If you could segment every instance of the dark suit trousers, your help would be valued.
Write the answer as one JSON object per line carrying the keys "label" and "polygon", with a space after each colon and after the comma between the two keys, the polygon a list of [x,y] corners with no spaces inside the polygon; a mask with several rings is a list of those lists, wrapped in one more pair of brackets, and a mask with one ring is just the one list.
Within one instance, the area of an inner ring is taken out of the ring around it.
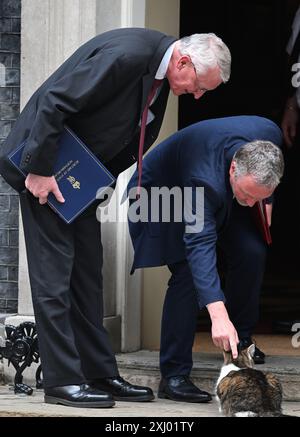
{"label": "dark suit trousers", "polygon": [[38,200],[30,194],[21,193],[20,198],[26,245],[33,304],[37,328],[39,346],[45,387],[80,384],[90,379],[119,375],[114,355],[111,349],[107,333],[103,326],[102,265],[103,258],[102,251],[100,225],[96,218],[96,202],[71,224],[67,225],[48,205],[39,205]]}
{"label": "dark suit trousers", "polygon": [[[267,246],[263,240],[256,226],[250,208],[239,206],[234,200],[229,221],[224,231],[219,235],[218,243],[225,256],[226,265],[224,294],[226,298],[226,308],[240,338],[251,336],[258,320],[259,312],[259,302],[260,290],[264,274]],[[178,375],[188,375],[193,367],[192,350],[196,328],[198,311],[197,297],[190,269],[186,260],[169,266],[172,275],[169,281],[163,309],[161,336],[160,365],[162,377],[168,377]]]}

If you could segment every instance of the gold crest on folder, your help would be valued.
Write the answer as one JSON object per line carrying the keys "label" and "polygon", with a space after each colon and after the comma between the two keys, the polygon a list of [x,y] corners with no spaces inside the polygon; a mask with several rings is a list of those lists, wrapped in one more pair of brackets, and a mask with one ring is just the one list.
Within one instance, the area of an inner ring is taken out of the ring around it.
{"label": "gold crest on folder", "polygon": [[68,176],[67,179],[72,185],[74,189],[80,189],[80,183],[79,181],[75,181],[77,180],[72,176]]}

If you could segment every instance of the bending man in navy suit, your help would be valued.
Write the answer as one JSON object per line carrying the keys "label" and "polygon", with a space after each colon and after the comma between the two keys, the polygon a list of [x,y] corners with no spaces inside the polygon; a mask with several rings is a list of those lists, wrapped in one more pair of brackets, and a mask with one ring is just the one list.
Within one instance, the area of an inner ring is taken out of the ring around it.
{"label": "bending man in navy suit", "polygon": [[[231,351],[236,357],[239,340],[243,345],[250,339],[258,319],[260,289],[264,271],[267,246],[255,222],[251,208],[258,201],[271,197],[283,174],[284,164],[281,151],[277,145],[281,145],[281,131],[271,120],[254,116],[240,116],[203,121],[192,125],[171,136],[149,153],[144,160],[141,197],[138,201],[142,207],[145,196],[153,212],[153,187],[186,190],[192,193],[190,203],[185,198],[183,220],[175,220],[174,210],[169,221],[163,221],[161,212],[158,221],[131,221],[133,211],[137,211],[137,203],[131,204],[129,211],[129,226],[135,252],[133,269],[137,268],[167,265],[172,275],[169,281],[163,309],[161,337],[160,365],[162,377],[158,397],[193,402],[206,402],[211,399],[210,395],[194,386],[189,378],[192,367],[192,349],[199,308],[207,307],[212,325],[212,337],[214,344],[222,349]],[[217,267],[216,245],[223,250],[227,263],[225,288],[222,292]],[[190,226],[190,217],[203,218],[203,227],[197,230]],[[129,189],[136,186],[138,177],[134,174],[129,184]],[[204,187],[204,196],[197,199],[197,189]],[[271,217],[271,204],[268,204],[269,222]],[[186,205],[190,205],[190,210],[186,211]]]}

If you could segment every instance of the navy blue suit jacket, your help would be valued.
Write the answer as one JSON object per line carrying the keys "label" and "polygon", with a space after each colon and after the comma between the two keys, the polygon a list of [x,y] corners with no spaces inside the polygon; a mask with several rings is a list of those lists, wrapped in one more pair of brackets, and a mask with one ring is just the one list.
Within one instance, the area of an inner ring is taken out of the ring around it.
{"label": "navy blue suit jacket", "polygon": [[[216,244],[218,236],[224,229],[229,218],[233,195],[229,181],[229,170],[231,161],[234,154],[243,144],[255,140],[268,140],[280,146],[282,141],[280,129],[271,121],[265,118],[254,116],[236,116],[203,121],[192,125],[176,133],[157,146],[144,158],[142,186],[148,190],[152,187],[191,187],[195,193],[195,187],[204,187],[204,226],[201,232],[187,233],[185,219],[178,223],[171,219],[170,223],[156,222],[129,222],[130,233],[135,251],[133,268],[150,267],[172,264],[187,259],[189,264],[194,281],[200,307],[216,301],[225,301],[216,267]],[[128,189],[137,186],[137,174],[135,173],[129,182]]]}

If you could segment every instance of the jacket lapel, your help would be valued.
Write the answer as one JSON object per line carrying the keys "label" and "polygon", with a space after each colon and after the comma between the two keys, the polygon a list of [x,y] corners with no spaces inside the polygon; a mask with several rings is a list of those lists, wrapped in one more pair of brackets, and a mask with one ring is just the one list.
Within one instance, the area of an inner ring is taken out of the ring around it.
{"label": "jacket lapel", "polygon": [[166,37],[162,43],[160,44],[149,65],[148,73],[144,75],[142,80],[143,84],[142,94],[142,98],[140,110],[140,119],[144,109],[154,81],[156,73],[165,53],[170,45],[174,43],[176,39],[172,37]]}

